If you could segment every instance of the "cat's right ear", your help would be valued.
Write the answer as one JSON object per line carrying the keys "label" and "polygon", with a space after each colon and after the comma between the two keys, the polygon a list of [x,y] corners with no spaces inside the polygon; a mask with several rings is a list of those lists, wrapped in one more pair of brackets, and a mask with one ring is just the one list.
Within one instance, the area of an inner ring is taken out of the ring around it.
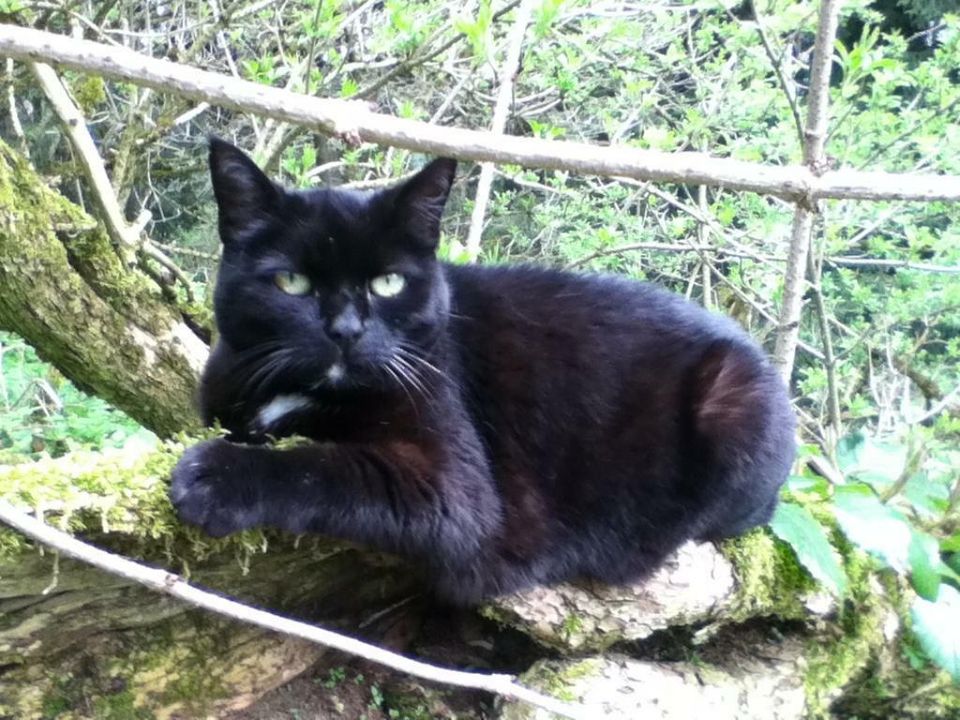
{"label": "cat's right ear", "polygon": [[209,141],[209,163],[213,188],[219,212],[219,226],[221,238],[225,244],[243,239],[260,227],[269,218],[278,216],[282,191],[277,185],[273,183],[245,153],[230,143],[212,136]]}

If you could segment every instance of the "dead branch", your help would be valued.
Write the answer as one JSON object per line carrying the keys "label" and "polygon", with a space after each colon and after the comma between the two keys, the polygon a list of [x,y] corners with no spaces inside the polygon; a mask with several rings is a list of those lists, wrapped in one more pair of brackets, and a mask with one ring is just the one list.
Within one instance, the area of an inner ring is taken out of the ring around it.
{"label": "dead branch", "polygon": [[131,249],[138,246],[141,232],[150,218],[149,213],[130,226],[125,219],[99,153],[87,128],[86,121],[70,97],[53,68],[41,62],[27,62],[28,66],[55,112],[65,133],[69,139],[89,187],[100,217],[119,252],[131,255]]}
{"label": "dead branch", "polygon": [[[499,87],[491,125],[491,134],[503,135],[509,108],[512,102],[515,79],[519,69],[522,46],[527,27],[533,10],[534,0],[522,0],[507,40],[507,47],[502,65],[499,71]],[[485,216],[491,190],[494,171],[494,164],[485,161],[481,167],[466,245],[466,250],[470,259],[476,259],[479,254]]]}

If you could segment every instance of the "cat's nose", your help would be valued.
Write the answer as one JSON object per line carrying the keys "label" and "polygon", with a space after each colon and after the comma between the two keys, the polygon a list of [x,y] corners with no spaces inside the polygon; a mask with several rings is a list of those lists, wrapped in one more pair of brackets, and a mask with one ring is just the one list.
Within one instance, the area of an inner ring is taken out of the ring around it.
{"label": "cat's nose", "polygon": [[362,319],[354,306],[348,306],[333,318],[328,321],[326,331],[330,338],[336,342],[342,344],[349,345],[356,341],[363,331],[363,326]]}

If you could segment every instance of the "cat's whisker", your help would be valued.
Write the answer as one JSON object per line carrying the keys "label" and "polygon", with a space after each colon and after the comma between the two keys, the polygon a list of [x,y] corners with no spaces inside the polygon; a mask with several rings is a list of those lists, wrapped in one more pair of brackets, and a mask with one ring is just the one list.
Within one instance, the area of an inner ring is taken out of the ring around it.
{"label": "cat's whisker", "polygon": [[407,360],[412,361],[421,365],[432,371],[442,378],[445,374],[441,370],[431,363],[409,346],[405,344],[400,344],[397,348],[398,352],[404,356]]}
{"label": "cat's whisker", "polygon": [[432,399],[433,397],[426,385],[411,366],[398,355],[393,355],[389,364],[394,370],[407,381],[411,387],[417,391],[424,399]]}
{"label": "cat's whisker", "polygon": [[292,352],[289,348],[282,347],[267,354],[266,360],[255,369],[244,382],[244,387],[254,394],[257,393],[275,379],[278,373],[286,369],[290,368]]}
{"label": "cat's whisker", "polygon": [[403,391],[409,400],[413,408],[416,409],[417,405],[412,395],[404,383],[401,377],[397,373],[395,369],[388,363],[382,367]]}
{"label": "cat's whisker", "polygon": [[400,385],[405,391],[409,388],[415,391],[422,396],[422,389],[412,381],[408,371],[399,364],[395,356],[388,361],[387,366],[390,370],[393,377],[395,377]]}
{"label": "cat's whisker", "polygon": [[418,371],[416,366],[403,354],[398,353],[394,357],[395,363],[395,367],[403,368],[412,382],[414,380],[426,397],[428,386]]}

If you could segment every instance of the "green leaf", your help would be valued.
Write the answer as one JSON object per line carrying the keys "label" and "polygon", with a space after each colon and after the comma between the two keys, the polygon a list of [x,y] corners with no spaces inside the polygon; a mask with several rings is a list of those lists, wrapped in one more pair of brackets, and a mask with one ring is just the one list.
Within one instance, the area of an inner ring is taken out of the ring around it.
{"label": "green leaf", "polygon": [[960,552],[960,533],[957,533],[941,541],[941,549],[946,552]]}
{"label": "green leaf", "polygon": [[841,439],[837,447],[837,459],[839,467],[845,475],[867,483],[875,488],[887,488],[898,479],[906,464],[908,452],[906,446],[879,442],[862,433],[856,433]]}
{"label": "green leaf", "polygon": [[956,622],[960,615],[960,592],[948,585],[942,585],[937,601],[932,602],[919,597],[914,601],[911,610],[914,632],[922,648],[934,663],[948,671],[955,681],[960,683],[960,622]]}
{"label": "green leaf", "polygon": [[900,572],[906,572],[909,566],[909,551],[913,535],[912,529],[904,517],[881,502],[870,488],[862,483],[836,488],[834,499],[834,512],[842,530],[851,542],[880,559],[888,566]]}
{"label": "green leaf", "polygon": [[934,520],[941,517],[949,502],[949,488],[943,483],[935,481],[927,472],[922,470],[912,476],[907,482],[903,490],[903,495],[910,503],[914,510],[928,520]]}
{"label": "green leaf", "polygon": [[908,644],[904,644],[902,648],[902,654],[912,669],[918,671],[922,670],[930,664],[927,658],[924,654]]}
{"label": "green leaf", "polygon": [[938,568],[941,577],[949,579],[960,584],[960,572],[955,568],[960,567],[960,557],[954,555],[952,556],[948,556],[948,560],[953,559],[954,563],[946,562],[939,563]]}
{"label": "green leaf", "polygon": [[847,579],[836,552],[829,542],[825,529],[805,507],[793,503],[783,502],[778,505],[770,526],[775,535],[788,544],[794,551],[799,561],[817,581],[829,589],[834,594],[841,597],[846,591]]}
{"label": "green leaf", "polygon": [[340,98],[349,98],[355,95],[359,90],[359,86],[354,79],[347,77],[342,81],[340,93]]}
{"label": "green leaf", "polygon": [[918,530],[913,530],[910,544],[908,550],[908,560],[910,567],[910,574],[911,583],[918,595],[927,600],[933,601],[937,599],[940,586],[940,573],[939,569],[941,564],[938,541],[933,537]]}
{"label": "green leaf", "polygon": [[826,497],[829,486],[828,482],[824,478],[817,476],[795,475],[790,475],[787,480],[786,485],[786,489],[793,493],[808,493],[817,495],[821,497]]}
{"label": "green leaf", "polygon": [[848,468],[855,466],[857,462],[865,440],[865,435],[862,433],[853,433],[840,439],[837,444],[836,455],[839,468],[846,473]]}

